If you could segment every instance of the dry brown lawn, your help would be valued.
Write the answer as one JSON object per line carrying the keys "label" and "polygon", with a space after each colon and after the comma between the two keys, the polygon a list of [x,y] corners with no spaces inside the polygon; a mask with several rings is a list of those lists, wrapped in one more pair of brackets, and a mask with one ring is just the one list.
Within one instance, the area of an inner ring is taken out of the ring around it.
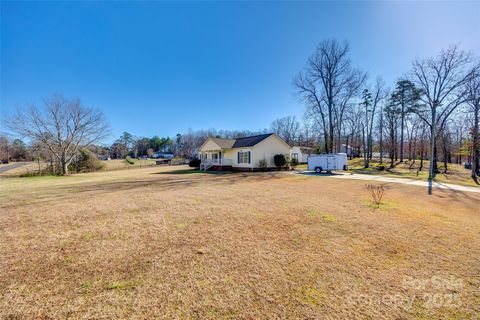
{"label": "dry brown lawn", "polygon": [[[395,166],[390,169],[390,159],[384,160],[383,166],[385,166],[385,171],[380,171],[375,168],[381,165],[378,158],[370,162],[371,166],[367,169],[364,168],[364,163],[362,158],[354,158],[356,159],[349,160],[348,163],[353,172],[357,173],[373,175],[381,175],[393,177],[416,179],[428,181],[429,161],[424,161],[423,168],[420,172],[420,163],[419,159],[414,162],[406,160],[402,163],[395,162]],[[440,173],[436,174],[434,180],[441,183],[446,183],[470,186],[479,186],[471,177],[471,169],[465,169],[463,165],[454,163],[448,164],[448,168],[447,173],[444,173],[444,165],[442,162],[438,162]]]}
{"label": "dry brown lawn", "polygon": [[[101,161],[104,167],[103,171],[119,170],[132,169],[155,166],[156,160],[151,159],[143,160],[135,160],[134,164],[129,164],[124,160],[116,159],[106,161]],[[18,177],[24,175],[31,174],[35,174],[39,172],[39,170],[48,170],[47,162],[43,161],[39,163],[36,161],[31,161],[29,162],[24,162],[25,164],[23,166],[11,169],[2,173],[0,173],[0,177]],[[12,162],[9,164],[0,165],[1,166],[6,166],[16,163]]]}
{"label": "dry brown lawn", "polygon": [[66,318],[115,319],[392,319],[477,319],[480,312],[480,198],[478,194],[435,190],[435,195],[429,197],[423,188],[388,184],[382,207],[375,209],[363,181],[292,175],[284,173],[199,174],[162,167],[87,174],[66,177],[0,178],[0,317],[7,319],[62,319]]}

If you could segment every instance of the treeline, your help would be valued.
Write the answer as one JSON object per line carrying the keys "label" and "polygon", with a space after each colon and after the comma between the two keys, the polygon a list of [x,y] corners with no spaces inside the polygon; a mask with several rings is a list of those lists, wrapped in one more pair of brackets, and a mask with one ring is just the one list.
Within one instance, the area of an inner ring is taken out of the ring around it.
{"label": "treeline", "polygon": [[[480,59],[456,46],[452,46],[440,52],[437,56],[413,60],[411,69],[390,87],[379,76],[373,81],[369,81],[366,73],[354,67],[349,57],[349,43],[332,40],[325,40],[320,43],[313,54],[308,58],[305,66],[292,82],[300,102],[304,104],[306,112],[301,122],[290,116],[272,122],[272,129],[291,144],[313,146],[326,153],[353,151],[364,158],[364,164],[367,169],[375,153],[379,155],[381,163],[388,160],[391,167],[408,159],[414,161],[418,159],[422,166],[424,158],[431,160],[430,181],[439,171],[448,172],[448,163],[460,163],[465,162],[471,165],[472,176],[475,180],[480,173],[479,156],[480,64]],[[438,164],[440,160],[443,164],[441,169]]]}
{"label": "treeline", "polygon": [[[84,145],[81,149],[93,157],[100,159],[124,159],[128,156],[133,158],[144,157],[151,157],[156,153],[170,153],[177,157],[191,158],[208,137],[235,138],[260,134],[270,132],[270,130],[266,129],[256,131],[242,130],[232,130],[203,129],[199,130],[189,130],[183,134],[178,134],[174,137],[163,137],[155,136],[151,138],[143,137],[137,137],[126,131],[109,146],[92,143],[88,145]],[[13,139],[4,134],[0,136],[0,160],[5,161],[31,161],[39,159],[50,161],[55,161],[55,156],[50,150],[48,146],[41,147],[42,143],[37,143],[27,144],[20,139]]]}
{"label": "treeline", "polygon": [[7,127],[10,131],[28,139],[28,145],[17,139],[10,139],[6,136],[0,139],[0,160],[8,159],[19,160],[43,159],[57,164],[62,174],[67,174],[69,165],[81,158],[80,151],[85,150],[101,157],[117,158],[151,156],[155,152],[169,152],[180,157],[192,157],[207,137],[233,138],[270,132],[275,132],[289,144],[316,148],[319,153],[346,152],[352,156],[362,156],[367,169],[374,157],[379,157],[379,161],[391,167],[408,159],[413,162],[418,160],[422,170],[424,159],[430,159],[429,176],[430,182],[437,172],[448,172],[449,163],[465,163],[470,164],[473,180],[480,174],[479,155],[480,59],[455,45],[441,51],[437,56],[414,60],[410,69],[394,83],[389,85],[379,76],[370,81],[366,72],[354,67],[349,55],[349,43],[335,40],[323,40],[317,47],[293,81],[293,86],[299,100],[304,106],[305,113],[302,119],[290,116],[274,120],[269,128],[256,131],[208,130],[191,130],[173,137],[135,137],[126,131],[111,146],[100,146],[101,142],[110,134],[102,112],[82,105],[79,99],[68,100],[58,95],[45,100],[43,108],[33,106],[19,110],[17,115],[7,119]]}
{"label": "treeline", "polygon": [[135,137],[131,134],[125,131],[110,147],[106,149],[111,158],[118,159],[122,159],[128,156],[136,158],[142,156],[151,157],[156,152],[174,153],[174,144],[172,139],[168,137],[164,138],[157,136],[151,138],[141,137]]}

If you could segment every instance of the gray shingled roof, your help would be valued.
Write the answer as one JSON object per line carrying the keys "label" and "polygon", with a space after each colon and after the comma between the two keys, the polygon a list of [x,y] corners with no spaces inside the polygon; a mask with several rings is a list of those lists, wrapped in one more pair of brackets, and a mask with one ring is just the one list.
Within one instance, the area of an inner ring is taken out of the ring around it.
{"label": "gray shingled roof", "polygon": [[270,134],[265,134],[240,138],[235,139],[235,141],[232,147],[233,148],[237,148],[254,146],[255,145],[274,134],[272,133],[268,133]]}

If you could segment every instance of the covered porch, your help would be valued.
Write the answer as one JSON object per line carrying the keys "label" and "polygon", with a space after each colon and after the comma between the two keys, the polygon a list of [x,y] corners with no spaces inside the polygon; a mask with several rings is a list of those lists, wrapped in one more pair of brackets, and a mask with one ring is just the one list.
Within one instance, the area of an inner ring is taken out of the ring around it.
{"label": "covered porch", "polygon": [[233,162],[232,159],[224,158],[224,151],[221,149],[217,149],[213,150],[202,150],[200,155],[201,159],[200,170],[205,171],[213,168],[213,170],[231,170]]}

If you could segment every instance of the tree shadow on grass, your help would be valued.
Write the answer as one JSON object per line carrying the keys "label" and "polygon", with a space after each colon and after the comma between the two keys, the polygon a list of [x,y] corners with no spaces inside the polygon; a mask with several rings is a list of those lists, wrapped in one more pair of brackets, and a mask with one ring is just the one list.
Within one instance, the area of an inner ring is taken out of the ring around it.
{"label": "tree shadow on grass", "polygon": [[169,175],[174,174],[172,175],[185,174],[211,174],[215,175],[230,174],[234,174],[238,172],[230,171],[201,171],[197,169],[178,169],[180,170],[168,171],[159,172],[151,173],[152,174],[156,174]]}
{"label": "tree shadow on grass", "polygon": [[[139,190],[146,189],[162,191],[184,189],[192,187],[201,187],[203,185],[213,186],[211,185],[227,186],[242,182],[255,182],[278,179],[285,176],[277,172],[253,173],[239,173],[228,174],[224,172],[209,174],[194,172],[189,173],[187,172],[180,173],[170,172],[153,173],[151,177],[143,177],[138,180],[128,180],[109,182],[102,182],[88,183],[70,186],[51,186],[40,192],[35,192],[35,196],[31,197],[25,196],[27,200],[22,202],[23,205],[48,202],[53,201],[57,202],[69,199],[87,198],[85,197],[111,194],[119,192],[128,191],[136,194]],[[0,205],[0,208],[8,208],[17,206],[19,204],[15,202]],[[223,188],[219,188],[220,193]]]}
{"label": "tree shadow on grass", "polygon": [[337,173],[333,172],[329,173],[320,173],[320,174],[315,172],[307,171],[300,171],[302,172],[297,172],[297,174],[301,175],[310,176],[325,177],[340,176],[345,174],[343,173]]}

